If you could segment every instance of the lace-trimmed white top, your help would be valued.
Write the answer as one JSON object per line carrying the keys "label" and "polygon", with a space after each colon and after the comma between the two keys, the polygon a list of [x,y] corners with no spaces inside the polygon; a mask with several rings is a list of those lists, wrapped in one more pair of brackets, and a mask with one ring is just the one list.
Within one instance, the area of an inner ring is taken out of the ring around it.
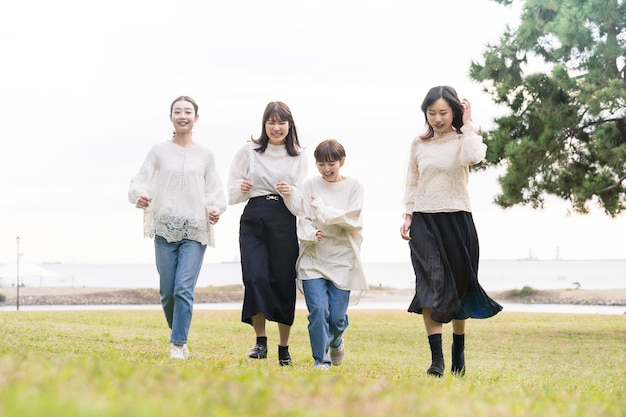
{"label": "lace-trimmed white top", "polygon": [[153,198],[150,204],[144,211],[144,236],[151,238],[158,234],[169,242],[179,241],[185,238],[197,241],[205,245],[215,246],[214,232],[209,220],[209,212],[216,209],[222,214],[226,209],[226,200],[221,179],[216,170],[214,155],[210,149],[200,145],[184,148],[169,140],[156,144],[151,148],[137,175],[131,179],[128,195],[129,201],[135,204],[141,195]]}
{"label": "lace-trimmed white top", "polygon": [[469,181],[469,166],[479,163],[485,158],[487,146],[482,142],[482,136],[475,132],[473,125],[468,123],[461,128],[462,135],[453,131],[446,134],[439,134],[435,133],[435,137],[428,139],[415,138],[412,143],[405,187],[405,213],[422,212],[447,212],[464,211],[471,212],[471,207],[467,185]]}
{"label": "lace-trimmed white top", "polygon": [[[292,214],[297,215],[301,204],[302,195],[300,189],[307,177],[307,171],[306,154],[303,148],[299,148],[300,154],[292,157],[288,154],[284,145],[277,145],[269,144],[263,154],[254,150],[259,146],[251,141],[245,143],[236,154],[231,164],[227,185],[229,197],[229,204],[233,205],[246,201],[251,198],[272,194],[279,194],[276,189],[277,182],[281,180],[292,186],[292,192],[290,196],[283,196],[283,201]],[[246,193],[241,193],[241,183],[245,180],[250,181],[253,185],[251,190]]]}

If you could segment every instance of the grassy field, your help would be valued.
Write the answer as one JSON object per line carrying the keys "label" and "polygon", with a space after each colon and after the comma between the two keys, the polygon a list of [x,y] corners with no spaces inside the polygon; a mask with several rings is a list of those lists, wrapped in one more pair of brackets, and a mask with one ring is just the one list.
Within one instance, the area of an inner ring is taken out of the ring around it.
{"label": "grassy field", "polygon": [[[270,354],[267,360],[249,360],[245,356],[254,343],[253,328],[240,322],[238,311],[195,311],[189,342],[191,357],[186,363],[168,360],[168,330],[160,310],[131,311],[0,312],[0,416],[178,416],[360,416],[528,416],[555,417],[626,416],[626,316],[530,314],[504,312],[489,320],[469,320],[466,344],[467,375],[460,379],[447,374],[440,379],[425,376],[430,356],[420,317],[401,311],[375,311],[357,310],[350,312],[351,325],[345,335],[347,355],[344,364],[327,372],[312,370],[305,312],[298,310],[290,346],[295,366],[282,368],[277,365],[277,333],[275,324],[268,326]],[[451,327],[444,326],[444,341],[447,371],[450,364]]]}

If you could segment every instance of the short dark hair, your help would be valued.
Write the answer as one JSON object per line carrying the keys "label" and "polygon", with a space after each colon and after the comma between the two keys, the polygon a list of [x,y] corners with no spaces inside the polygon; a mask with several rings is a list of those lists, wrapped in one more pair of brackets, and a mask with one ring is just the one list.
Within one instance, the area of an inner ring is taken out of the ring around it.
{"label": "short dark hair", "polygon": [[339,161],[346,157],[345,149],[337,140],[333,139],[327,139],[318,144],[314,152],[314,157],[317,162],[334,162]]}

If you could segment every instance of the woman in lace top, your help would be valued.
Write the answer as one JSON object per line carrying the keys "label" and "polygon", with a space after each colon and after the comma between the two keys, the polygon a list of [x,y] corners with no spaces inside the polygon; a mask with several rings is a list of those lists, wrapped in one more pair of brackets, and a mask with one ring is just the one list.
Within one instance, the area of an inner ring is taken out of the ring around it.
{"label": "woman in lace top", "polygon": [[188,359],[187,339],[192,317],[194,291],[207,245],[214,246],[214,235],[213,228],[226,208],[226,200],[221,180],[216,170],[213,152],[192,139],[192,130],[199,117],[197,103],[188,96],[181,96],[174,100],[170,108],[170,119],[174,127],[174,133],[171,139],[154,145],[150,150],[138,173],[131,181],[128,194],[129,201],[144,211],[144,236],[154,239],[156,264],[160,279],[161,304],[171,333],[170,340],[171,344],[170,355],[171,359]]}
{"label": "woman in lace top", "polygon": [[296,235],[296,218],[301,200],[300,187],[307,175],[307,166],[303,150],[300,146],[291,110],[283,102],[270,102],[264,111],[260,137],[244,144],[235,156],[231,164],[228,182],[229,204],[247,202],[240,220],[239,238],[243,281],[245,290],[241,321],[252,325],[256,335],[256,343],[248,355],[251,359],[263,359],[267,357],[266,320],[277,322],[279,332],[278,359],[281,366],[293,364],[288,348],[291,327],[295,317],[296,285],[295,263],[298,256],[298,243]]}
{"label": "woman in lace top", "polygon": [[410,252],[416,280],[416,293],[407,311],[422,315],[431,350],[432,362],[427,373],[434,376],[443,376],[444,362],[442,347],[442,324],[452,321],[453,335],[451,373],[462,376],[465,372],[464,346],[465,318],[488,318],[498,313],[503,308],[488,296],[478,282],[479,243],[472,215],[467,185],[469,178],[469,166],[481,162],[486,155],[486,146],[472,124],[470,101],[465,99],[461,101],[451,86],[439,86],[430,89],[421,106],[426,118],[426,132],[412,141],[405,190],[405,220],[400,230],[401,237],[409,242]]}

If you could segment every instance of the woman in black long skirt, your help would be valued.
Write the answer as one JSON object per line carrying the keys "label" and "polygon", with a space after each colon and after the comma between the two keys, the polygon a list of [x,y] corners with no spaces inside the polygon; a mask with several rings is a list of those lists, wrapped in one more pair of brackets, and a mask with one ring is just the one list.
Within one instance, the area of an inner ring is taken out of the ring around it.
{"label": "woman in black long skirt", "polygon": [[412,141],[405,191],[405,220],[400,230],[402,238],[409,241],[411,258],[416,278],[416,293],[407,311],[422,314],[431,350],[432,363],[426,372],[430,375],[441,377],[444,371],[444,360],[442,346],[442,324],[452,321],[453,333],[451,373],[461,376],[465,374],[464,346],[465,342],[465,318],[488,318],[498,313],[503,308],[488,296],[478,282],[479,243],[472,216],[467,184],[469,179],[469,166],[481,162],[486,154],[486,146],[472,124],[470,103],[467,99],[459,100],[456,91],[451,86],[439,86],[431,88],[420,107],[426,118],[426,132]]}
{"label": "woman in black long skirt", "polygon": [[299,251],[296,233],[296,215],[301,204],[300,186],[307,177],[307,166],[303,150],[300,146],[292,114],[288,106],[281,102],[270,102],[265,109],[262,120],[262,131],[259,138],[246,143],[237,153],[231,164],[228,185],[230,205],[247,201],[240,220],[240,246],[242,273],[245,290],[241,321],[253,325],[257,341],[248,356],[255,359],[265,359],[267,354],[266,320],[278,322],[279,337],[278,358],[280,366],[293,364],[288,348],[290,332],[295,317],[296,289],[296,275],[295,264]]}

